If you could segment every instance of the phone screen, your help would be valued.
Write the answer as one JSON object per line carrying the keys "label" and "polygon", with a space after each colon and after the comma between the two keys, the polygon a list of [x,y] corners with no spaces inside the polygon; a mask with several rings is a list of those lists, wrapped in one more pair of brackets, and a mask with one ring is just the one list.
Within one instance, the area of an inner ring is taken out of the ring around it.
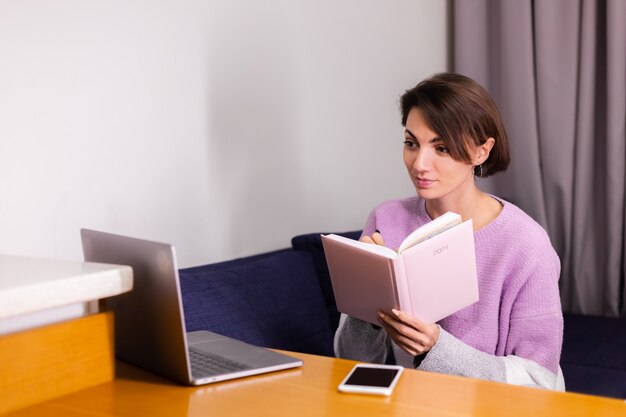
{"label": "phone screen", "polygon": [[399,371],[398,369],[374,368],[364,367],[357,367],[347,380],[346,380],[344,384],[349,385],[369,386],[376,387],[387,387],[391,385],[395,377]]}

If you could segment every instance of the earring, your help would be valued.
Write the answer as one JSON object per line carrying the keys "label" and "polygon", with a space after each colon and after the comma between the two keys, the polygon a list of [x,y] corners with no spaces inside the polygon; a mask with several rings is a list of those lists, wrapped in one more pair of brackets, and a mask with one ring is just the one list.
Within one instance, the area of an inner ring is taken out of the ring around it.
{"label": "earring", "polygon": [[480,157],[476,159],[476,163],[474,172],[476,176],[481,177],[483,177],[483,163],[481,163],[480,158]]}

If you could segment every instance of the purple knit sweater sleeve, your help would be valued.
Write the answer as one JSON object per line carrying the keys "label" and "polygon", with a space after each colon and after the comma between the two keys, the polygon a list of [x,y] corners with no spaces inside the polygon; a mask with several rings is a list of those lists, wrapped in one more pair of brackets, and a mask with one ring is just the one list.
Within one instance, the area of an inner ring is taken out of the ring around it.
{"label": "purple knit sweater sleeve", "polygon": [[560,262],[545,231],[517,207],[507,202],[506,210],[497,224],[479,231],[475,234],[475,241],[484,251],[477,249],[477,267],[484,275],[494,282],[503,281],[500,290],[485,291],[485,297],[499,298],[499,308],[497,345],[494,353],[499,356],[513,355],[533,360],[553,372],[557,371],[560,357],[563,331],[563,323],[558,284],[560,273]]}
{"label": "purple knit sweater sleeve", "polygon": [[[498,356],[514,355],[531,360],[555,373],[558,369],[563,333],[563,323],[558,286],[560,262],[544,229],[513,204],[503,201],[503,210],[491,224],[475,232],[475,243],[480,301],[440,321],[440,326],[453,336],[471,347],[488,354]],[[380,231],[387,246],[397,248],[402,240],[414,229],[430,220],[425,210],[423,200],[414,197],[383,203],[372,212],[363,233],[371,234],[376,228]]]}

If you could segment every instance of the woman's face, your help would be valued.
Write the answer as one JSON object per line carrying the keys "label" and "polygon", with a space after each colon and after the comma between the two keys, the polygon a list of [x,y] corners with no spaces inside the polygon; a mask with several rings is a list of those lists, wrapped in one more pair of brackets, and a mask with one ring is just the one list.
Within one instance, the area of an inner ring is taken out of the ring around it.
{"label": "woman's face", "polygon": [[[448,149],[438,135],[429,128],[419,109],[415,107],[409,112],[405,128],[405,138],[403,154],[403,159],[410,177],[419,196],[427,200],[445,199],[449,202],[453,202],[474,186],[473,165],[466,162],[453,159],[449,154]],[[472,151],[469,156],[474,156]]]}

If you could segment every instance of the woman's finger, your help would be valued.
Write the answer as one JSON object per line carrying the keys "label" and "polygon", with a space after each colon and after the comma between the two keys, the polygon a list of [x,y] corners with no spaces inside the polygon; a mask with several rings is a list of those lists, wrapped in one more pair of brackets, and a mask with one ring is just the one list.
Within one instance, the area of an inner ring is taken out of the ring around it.
{"label": "woman's finger", "polygon": [[383,312],[379,312],[379,318],[381,322],[386,324],[386,328],[392,331],[401,335],[407,339],[421,346],[427,346],[430,339],[428,335],[421,332],[417,330],[412,327],[407,325],[403,322],[398,320],[393,316],[387,314]]}
{"label": "woman's finger", "polygon": [[426,324],[414,318],[407,314],[399,312],[398,310],[393,310],[394,314],[390,315],[380,310],[379,317],[380,322],[385,324],[385,329],[391,336],[391,333],[397,334],[396,339],[401,340],[405,346],[410,346],[412,350],[416,350],[420,353],[430,350],[437,340],[439,336],[439,326],[435,324]]}
{"label": "woman's finger", "polygon": [[394,318],[403,323],[421,332],[425,332],[430,328],[429,324],[418,319],[400,310],[392,309],[392,314]]}
{"label": "woman's finger", "polygon": [[370,236],[364,235],[358,240],[365,243],[375,244],[375,243]]}
{"label": "woman's finger", "polygon": [[371,237],[375,244],[382,246],[385,246],[383,238],[380,232],[377,231],[373,233]]}
{"label": "woman's finger", "polygon": [[417,343],[407,336],[397,332],[393,327],[388,326],[388,324],[382,321],[381,324],[389,336],[395,344],[408,353],[413,356],[423,353],[425,350],[423,346]]}

